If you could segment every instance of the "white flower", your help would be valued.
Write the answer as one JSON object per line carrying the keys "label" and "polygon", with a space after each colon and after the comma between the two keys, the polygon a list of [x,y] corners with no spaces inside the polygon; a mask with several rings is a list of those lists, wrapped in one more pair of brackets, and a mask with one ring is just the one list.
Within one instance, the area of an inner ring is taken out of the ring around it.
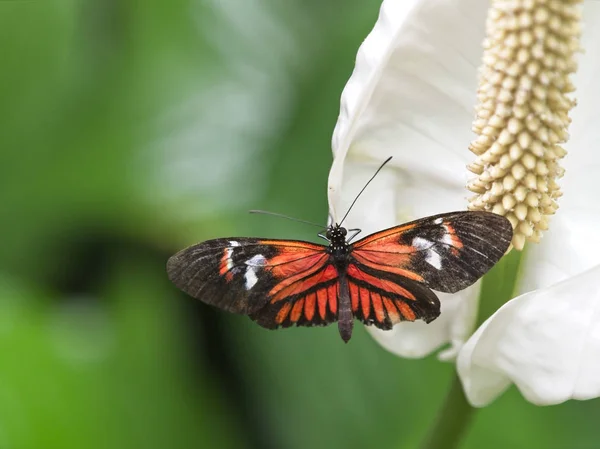
{"label": "white flower", "polygon": [[[390,155],[394,158],[366,190],[344,224],[359,228],[366,234],[423,216],[467,208],[467,166],[473,160],[468,148],[474,136],[471,131],[478,81],[477,69],[481,64],[488,2],[477,0],[384,0],[377,24],[359,50],[355,69],[343,93],[340,116],[333,137],[334,160],[329,179],[329,201],[332,218],[339,221],[352,200],[378,165]],[[454,295],[439,294],[442,304],[442,315],[432,323],[401,323],[389,332],[368,328],[379,343],[402,357],[422,357],[450,342],[450,348],[440,354],[440,358],[453,358],[460,351],[458,367],[469,401],[475,405],[484,405],[495,398],[512,382],[534,403],[557,403],[567,399],[600,396],[600,360],[600,328],[600,320],[594,319],[595,307],[600,311],[600,203],[594,197],[600,185],[600,109],[596,105],[600,96],[600,2],[588,1],[583,8],[584,29],[581,43],[586,53],[579,58],[580,68],[572,79],[577,89],[578,106],[572,111],[571,138],[567,144],[560,207],[539,245],[530,245],[521,267],[519,293],[530,292],[507,303],[472,336],[480,290],[476,285]]]}

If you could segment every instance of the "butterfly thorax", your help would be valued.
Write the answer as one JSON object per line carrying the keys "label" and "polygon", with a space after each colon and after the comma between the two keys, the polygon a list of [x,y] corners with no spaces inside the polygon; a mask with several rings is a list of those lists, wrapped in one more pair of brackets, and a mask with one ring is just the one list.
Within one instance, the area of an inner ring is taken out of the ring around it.
{"label": "butterfly thorax", "polygon": [[347,243],[346,239],[347,229],[336,224],[328,229],[326,234],[329,244],[327,251],[333,258],[335,265],[340,266],[346,266],[348,262],[348,256],[351,251],[351,245]]}

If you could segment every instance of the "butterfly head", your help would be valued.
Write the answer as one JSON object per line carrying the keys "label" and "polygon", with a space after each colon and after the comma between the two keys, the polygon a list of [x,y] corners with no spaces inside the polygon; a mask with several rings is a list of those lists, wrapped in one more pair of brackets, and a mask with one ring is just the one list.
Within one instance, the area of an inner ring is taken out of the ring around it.
{"label": "butterfly head", "polygon": [[326,233],[326,237],[329,242],[328,252],[336,258],[346,258],[350,250],[350,246],[347,242],[346,238],[347,234],[347,229],[336,224],[329,227]]}

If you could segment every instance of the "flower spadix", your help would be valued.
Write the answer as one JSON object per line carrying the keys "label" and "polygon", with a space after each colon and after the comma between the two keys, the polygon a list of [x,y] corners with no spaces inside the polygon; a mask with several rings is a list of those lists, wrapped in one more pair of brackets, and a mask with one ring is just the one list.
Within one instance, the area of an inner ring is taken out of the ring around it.
{"label": "flower spadix", "polygon": [[478,156],[467,168],[478,176],[469,182],[468,189],[477,194],[469,200],[469,210],[488,210],[507,217],[515,229],[513,244],[516,249],[522,249],[526,240],[539,242],[543,231],[548,229],[548,219],[558,208],[557,200],[562,194],[557,180],[563,176],[564,171],[559,162],[567,153],[561,145],[568,140],[567,128],[570,122],[569,112],[576,102],[568,96],[574,89],[569,77],[576,69],[575,54],[579,51],[580,21],[580,0],[492,0],[487,19],[487,31],[478,91],[477,116],[472,129],[478,136],[468,148]]}

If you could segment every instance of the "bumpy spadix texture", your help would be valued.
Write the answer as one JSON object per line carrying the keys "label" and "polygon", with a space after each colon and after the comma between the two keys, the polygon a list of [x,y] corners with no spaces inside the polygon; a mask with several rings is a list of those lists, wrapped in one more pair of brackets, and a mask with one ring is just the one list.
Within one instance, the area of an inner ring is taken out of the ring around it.
{"label": "bumpy spadix texture", "polygon": [[567,95],[575,90],[568,77],[576,70],[575,53],[579,50],[580,20],[580,0],[493,0],[487,19],[487,33],[478,91],[477,117],[472,127],[478,137],[470,144],[470,150],[478,156],[467,168],[478,176],[468,184],[468,189],[477,194],[468,201],[470,210],[488,210],[508,217],[515,230],[512,246],[521,250],[527,240],[539,242],[543,230],[548,229],[548,219],[558,208],[557,200],[562,194],[557,181],[564,173],[558,161],[567,154],[561,145],[568,139],[569,112],[576,102]]}

